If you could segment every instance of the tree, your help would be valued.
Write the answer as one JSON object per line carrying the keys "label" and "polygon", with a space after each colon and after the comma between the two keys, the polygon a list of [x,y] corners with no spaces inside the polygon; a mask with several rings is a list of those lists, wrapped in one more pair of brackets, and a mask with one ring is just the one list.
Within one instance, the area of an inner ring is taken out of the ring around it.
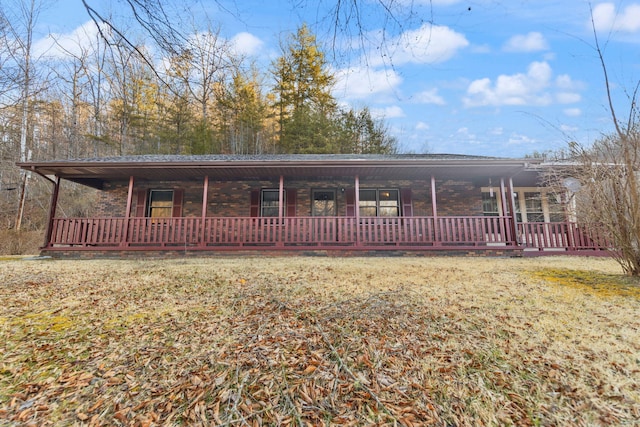
{"label": "tree", "polygon": [[[310,7],[318,11],[315,29],[318,33],[322,32],[331,42],[331,50],[334,60],[339,60],[342,54],[347,59],[354,50],[366,51],[374,47],[384,62],[388,64],[401,40],[393,36],[401,33],[407,28],[433,20],[433,15],[431,1],[419,1],[375,0],[364,2],[357,0],[289,0],[294,9],[306,9]],[[169,56],[180,54],[188,37],[183,34],[180,23],[176,23],[176,16],[170,13],[171,7],[178,4],[184,9],[183,0],[178,3],[165,0],[115,0],[123,6],[119,9],[131,17],[155,43],[164,52]],[[122,28],[122,23],[100,11],[98,0],[82,0],[85,9],[92,20],[101,28],[108,29],[104,33],[105,39],[110,39],[110,33],[120,35],[118,39],[110,41],[130,50],[137,50],[137,45],[125,37],[125,32]],[[213,0],[222,14],[230,14],[236,18],[243,19],[219,1]],[[142,52],[137,51],[152,68],[155,62]],[[381,39],[377,39],[375,35],[382,26],[385,33]],[[155,73],[161,78],[161,73]]]}
{"label": "tree", "polygon": [[276,83],[273,91],[276,96],[275,108],[278,112],[278,121],[280,129],[280,146],[282,151],[299,153],[332,152],[326,136],[331,130],[331,119],[336,110],[336,103],[331,91],[335,78],[328,70],[328,66],[323,53],[317,44],[315,36],[311,33],[306,25],[302,25],[295,34],[290,37],[287,45],[282,47],[282,55],[273,63],[273,73]]}
{"label": "tree", "polygon": [[[35,64],[38,59],[33,57],[33,35],[42,6],[41,2],[34,0],[20,2],[15,2],[7,8],[0,8],[0,20],[6,28],[6,41],[13,47],[8,51],[11,55],[10,60],[17,68],[15,78],[19,86],[19,99],[21,123],[20,128],[19,151],[19,160],[23,162],[30,159],[32,148],[28,137],[29,133],[29,127],[30,105],[32,104],[37,76]],[[28,180],[30,173],[22,171],[20,196],[15,224],[15,229],[20,230],[22,221]],[[11,18],[9,13],[14,14]]]}
{"label": "tree", "polygon": [[233,154],[260,154],[273,151],[273,138],[267,135],[268,109],[268,101],[262,92],[260,79],[258,71],[253,67],[246,74],[240,67],[236,67],[230,82],[221,82],[218,87],[217,102],[217,108],[220,119],[218,123],[218,137],[223,143],[223,151]]}
{"label": "tree", "polygon": [[596,240],[601,236],[603,246],[607,242],[613,246],[612,254],[628,275],[640,276],[640,130],[636,122],[631,128],[621,128],[618,132],[604,137],[590,147],[585,147],[575,144],[570,147],[574,165],[565,174],[563,183],[574,191],[576,216],[588,229],[599,231],[593,235]]}
{"label": "tree", "polygon": [[107,78],[111,96],[109,108],[112,118],[113,130],[111,135],[115,135],[113,143],[117,149],[119,155],[140,154],[146,152],[145,145],[150,140],[154,122],[149,115],[155,107],[155,95],[157,88],[152,77],[152,73],[146,63],[127,50],[118,47],[109,51],[109,57],[107,61],[108,71],[104,74]]}
{"label": "tree", "polygon": [[571,202],[575,204],[577,218],[591,230],[595,230],[594,238],[598,239],[601,234],[604,238],[601,244],[610,243],[613,247],[612,254],[627,274],[640,277],[640,131],[639,112],[637,104],[640,80],[629,96],[629,112],[622,120],[614,107],[612,92],[603,50],[600,46],[597,33],[593,24],[595,47],[603,73],[608,102],[608,109],[614,129],[614,133],[604,136],[592,146],[586,147],[574,142],[569,145],[570,156],[572,160],[562,176],[554,180],[556,185],[566,187],[571,195]]}
{"label": "tree", "polygon": [[383,121],[374,119],[369,109],[366,107],[359,111],[352,109],[346,112],[342,112],[341,126],[342,130],[340,152],[346,153],[365,154],[392,154],[397,152],[397,139],[389,134],[388,130],[385,126]]}
{"label": "tree", "polygon": [[107,80],[105,76],[107,56],[107,46],[102,38],[87,32],[85,27],[84,40],[91,40],[88,44],[79,39],[75,41],[75,49],[69,50],[61,44],[56,42],[57,48],[63,52],[65,56],[55,68],[58,93],[55,99],[67,99],[72,105],[64,107],[69,109],[72,117],[67,119],[66,133],[72,145],[68,150],[70,157],[92,156],[97,157],[103,152],[109,153],[108,137],[106,130]]}

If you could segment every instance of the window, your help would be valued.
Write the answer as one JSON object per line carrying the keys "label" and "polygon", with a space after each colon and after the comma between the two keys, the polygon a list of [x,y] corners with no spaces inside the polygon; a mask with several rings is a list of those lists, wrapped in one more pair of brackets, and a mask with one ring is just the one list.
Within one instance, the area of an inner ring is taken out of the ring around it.
{"label": "window", "polygon": [[[534,187],[522,187],[514,189],[513,195],[516,214],[516,220],[519,222],[562,222],[566,220],[565,206],[562,202],[562,195],[547,190]],[[493,198],[490,194],[489,187],[482,187],[482,196],[483,212],[484,216],[496,216],[500,214],[502,210],[502,200],[500,192],[494,192]],[[510,212],[510,205],[507,211]]]}
{"label": "window", "polygon": [[261,216],[266,217],[279,217],[279,190],[275,189],[265,189],[261,191]]}
{"label": "window", "polygon": [[498,200],[496,192],[482,192],[482,198],[483,212],[484,216],[499,216],[499,207]]}
{"label": "window", "polygon": [[336,194],[334,190],[312,190],[312,216],[336,216],[337,212],[336,198]]}
{"label": "window", "polygon": [[396,189],[366,189],[360,190],[359,197],[359,215],[365,217],[369,216],[392,217],[398,217],[400,213],[399,191]]}
{"label": "window", "polygon": [[562,222],[566,220],[565,210],[562,201],[561,194],[547,193],[548,206],[549,212],[549,222]]}
{"label": "window", "polygon": [[154,218],[165,218],[172,217],[173,209],[174,190],[150,190],[149,195],[148,212],[148,216]]}
{"label": "window", "polygon": [[542,198],[541,193],[537,192],[525,192],[524,195],[525,204],[526,208],[527,222],[545,222],[544,213],[542,205]]}

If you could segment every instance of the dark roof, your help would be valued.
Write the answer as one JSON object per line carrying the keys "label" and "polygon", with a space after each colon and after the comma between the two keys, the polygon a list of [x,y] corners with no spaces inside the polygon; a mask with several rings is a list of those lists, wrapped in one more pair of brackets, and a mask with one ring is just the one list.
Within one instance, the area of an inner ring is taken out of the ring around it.
{"label": "dark roof", "polygon": [[139,163],[162,162],[170,163],[181,162],[239,162],[266,161],[295,162],[347,160],[360,161],[419,160],[497,160],[506,158],[456,154],[270,154],[248,155],[226,154],[194,155],[168,155],[146,154],[139,155],[87,158],[45,161],[41,163],[50,162],[61,163],[65,162],[76,163],[92,163],[96,162],[115,163]]}
{"label": "dark roof", "polygon": [[35,161],[17,164],[22,168],[46,176],[55,176],[100,189],[106,181],[125,180],[132,176],[136,179],[163,180],[196,179],[208,176],[214,179],[230,179],[247,178],[268,179],[281,176],[290,177],[343,177],[354,176],[405,179],[428,179],[432,175],[442,178],[508,177],[523,173],[541,161],[532,159],[518,159],[450,154],[344,155],[330,154],[293,154],[285,155],[149,155],[93,158],[70,160]]}

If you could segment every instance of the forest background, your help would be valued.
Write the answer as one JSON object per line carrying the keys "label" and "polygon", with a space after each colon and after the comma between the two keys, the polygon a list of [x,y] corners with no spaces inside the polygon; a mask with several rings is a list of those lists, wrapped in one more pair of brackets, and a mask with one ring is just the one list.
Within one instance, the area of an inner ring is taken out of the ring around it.
{"label": "forest background", "polygon": [[[1,253],[19,253],[33,251],[46,219],[51,184],[44,180],[31,178],[15,166],[16,161],[88,158],[145,154],[231,154],[322,153],[392,153],[397,151],[397,141],[389,132],[383,119],[375,117],[367,107],[356,108],[340,106],[331,93],[335,81],[325,51],[307,25],[303,23],[295,33],[283,37],[279,56],[265,69],[238,53],[212,21],[204,30],[183,31],[178,27],[149,33],[142,20],[132,20],[115,28],[102,22],[103,16],[92,16],[99,29],[88,44],[87,33],[73,50],[55,43],[56,56],[34,50],[34,33],[44,2],[32,0],[11,2],[0,9],[0,226]],[[67,183],[59,204],[60,214],[68,216],[86,216],[93,199],[87,189]]]}

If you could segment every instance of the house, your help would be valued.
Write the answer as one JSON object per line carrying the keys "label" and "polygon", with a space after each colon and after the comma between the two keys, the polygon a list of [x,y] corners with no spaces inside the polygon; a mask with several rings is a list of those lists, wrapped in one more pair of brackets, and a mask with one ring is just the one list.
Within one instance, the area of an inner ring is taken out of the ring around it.
{"label": "house", "polygon": [[[528,255],[553,252],[592,254],[600,249],[579,225],[567,219],[563,195],[541,185],[542,160],[516,159],[444,154],[420,155],[206,155],[202,156],[152,155],[18,163],[19,167],[41,175],[53,183],[52,202],[43,253],[56,256],[75,256],[85,254],[123,254],[141,251],[152,253],[179,251],[303,251],[353,253],[388,252],[455,253],[493,255]],[[68,218],[57,215],[57,200],[66,180],[100,190],[94,216],[86,218]]]}

